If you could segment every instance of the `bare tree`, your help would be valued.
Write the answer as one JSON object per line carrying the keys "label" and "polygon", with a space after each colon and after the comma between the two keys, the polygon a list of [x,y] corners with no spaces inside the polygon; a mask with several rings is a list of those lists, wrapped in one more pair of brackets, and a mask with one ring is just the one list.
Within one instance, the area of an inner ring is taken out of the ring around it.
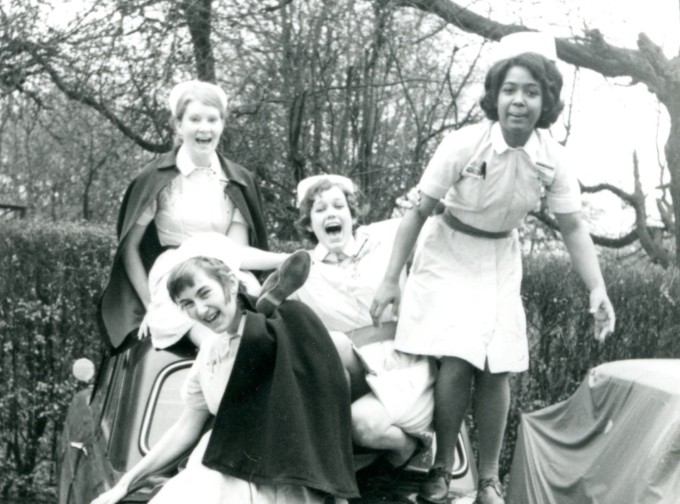
{"label": "bare tree", "polygon": [[[653,93],[666,108],[671,118],[671,126],[665,149],[665,154],[671,180],[670,192],[673,205],[675,245],[675,264],[680,266],[680,71],[680,60],[676,58],[669,60],[644,32],[638,35],[638,50],[617,47],[606,42],[604,35],[598,29],[584,29],[582,34],[568,39],[559,37],[556,42],[558,57],[568,63],[593,70],[607,77],[631,77],[631,83],[642,83]],[[531,27],[515,24],[504,24],[478,14],[458,3],[450,0],[375,0],[379,5],[386,2],[395,7],[410,7],[431,14],[464,31],[478,35],[488,40],[498,41],[504,36],[514,32],[531,30]],[[633,205],[636,210],[637,216],[634,229],[618,239],[594,236],[596,243],[612,246],[626,245],[639,238],[645,239],[659,233],[657,229],[647,229],[647,224],[640,217],[640,209],[632,203],[639,200],[639,176],[636,180],[636,188],[634,194],[626,193],[608,184],[601,184],[595,187],[584,187],[584,192],[610,191]],[[668,265],[667,254],[658,244],[658,239],[655,247],[645,247],[653,261]],[[545,217],[544,222],[551,223],[550,219]],[[636,160],[633,165],[638,169]]]}

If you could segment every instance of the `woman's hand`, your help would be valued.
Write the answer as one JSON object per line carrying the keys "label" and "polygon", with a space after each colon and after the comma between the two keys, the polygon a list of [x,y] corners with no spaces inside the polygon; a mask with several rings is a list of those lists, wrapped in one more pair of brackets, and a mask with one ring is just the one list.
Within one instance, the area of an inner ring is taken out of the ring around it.
{"label": "woman's hand", "polygon": [[120,501],[127,495],[128,491],[128,485],[121,480],[118,484],[106,492],[97,497],[91,504],[114,504]]}
{"label": "woman's hand", "polygon": [[590,293],[590,305],[589,312],[594,316],[594,324],[593,329],[596,340],[600,342],[604,341],[608,334],[613,333],[615,326],[615,315],[613,307],[608,297],[604,286],[594,288]]}
{"label": "woman's hand", "polygon": [[142,321],[138,330],[137,336],[140,341],[150,335],[150,331],[148,319],[148,312],[147,312],[142,320]]}
{"label": "woman's hand", "polygon": [[381,324],[381,316],[386,307],[390,304],[392,304],[392,310],[395,321],[398,317],[399,306],[401,297],[401,291],[398,282],[392,281],[384,280],[378,288],[370,309],[370,314],[372,318],[374,326],[379,327]]}

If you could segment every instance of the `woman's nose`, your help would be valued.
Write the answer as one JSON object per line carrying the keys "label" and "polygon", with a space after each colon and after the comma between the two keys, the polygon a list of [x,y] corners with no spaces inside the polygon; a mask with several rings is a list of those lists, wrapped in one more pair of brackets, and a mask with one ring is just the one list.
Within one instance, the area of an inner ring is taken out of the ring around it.
{"label": "woman's nose", "polygon": [[514,94],[513,99],[513,103],[523,105],[525,102],[525,98],[524,93],[520,92],[518,92]]}
{"label": "woman's nose", "polygon": [[194,307],[196,315],[196,316],[200,317],[204,315],[206,313],[207,309],[206,305],[202,302],[195,302]]}

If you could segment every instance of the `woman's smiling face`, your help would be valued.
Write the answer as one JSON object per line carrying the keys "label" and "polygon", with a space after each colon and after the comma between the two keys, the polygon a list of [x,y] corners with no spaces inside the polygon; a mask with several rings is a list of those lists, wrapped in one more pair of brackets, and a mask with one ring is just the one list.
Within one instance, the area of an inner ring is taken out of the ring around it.
{"label": "woman's smiling face", "polygon": [[509,146],[516,147],[524,145],[531,135],[541,115],[543,102],[541,85],[532,75],[529,70],[521,66],[513,66],[508,71],[499,91],[497,104],[499,121],[504,137]]}
{"label": "woman's smiling face", "polygon": [[237,282],[235,279],[230,287],[233,292],[227,294],[220,282],[208,275],[204,271],[198,270],[193,277],[193,285],[184,289],[177,298],[177,304],[193,319],[201,323],[216,333],[220,334],[226,332],[235,333],[235,324],[237,304],[236,295]]}
{"label": "woman's smiling face", "polygon": [[213,106],[207,105],[198,100],[192,100],[188,104],[181,118],[177,120],[176,124],[177,132],[183,143],[191,152],[201,155],[212,154],[216,149],[220,139],[224,126],[224,122],[219,110]]}
{"label": "woman's smiling face", "polygon": [[322,245],[332,252],[342,251],[352,235],[354,220],[344,192],[338,186],[334,186],[329,189],[319,193],[315,196],[310,215],[311,230]]}

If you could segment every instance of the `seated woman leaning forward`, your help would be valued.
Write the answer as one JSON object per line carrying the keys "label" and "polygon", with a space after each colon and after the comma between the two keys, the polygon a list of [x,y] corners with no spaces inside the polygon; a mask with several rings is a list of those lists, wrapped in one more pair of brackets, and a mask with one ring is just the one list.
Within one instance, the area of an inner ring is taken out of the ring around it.
{"label": "seated woman leaning forward", "polygon": [[[430,443],[432,430],[434,369],[429,358],[405,354],[394,350],[395,319],[391,313],[384,313],[381,328],[373,327],[369,309],[377,288],[385,272],[399,220],[381,222],[353,230],[357,217],[357,200],[353,184],[349,179],[336,175],[309,177],[298,185],[299,229],[316,247],[311,251],[312,261],[307,282],[289,297],[302,301],[314,310],[334,338],[346,368],[350,371],[353,398],[360,396],[352,405],[353,438],[356,444],[370,448],[388,450],[387,461],[394,466],[402,466]],[[264,305],[266,300],[275,305],[280,302],[281,294],[270,297],[270,286],[276,285],[267,279],[258,306]],[[281,278],[279,284],[290,283],[290,279]]]}
{"label": "seated woman leaning forward", "polygon": [[352,461],[350,395],[343,367],[328,333],[321,322],[307,306],[298,302],[285,303],[270,319],[253,311],[252,299],[243,292],[233,272],[239,264],[226,265],[215,258],[194,257],[178,265],[170,274],[168,288],[173,299],[193,318],[219,335],[203,343],[182,390],[185,407],[180,417],[144,458],[119,480],[114,487],[96,499],[93,504],[112,504],[122,499],[135,481],[167,465],[180,456],[197,441],[210,414],[216,415],[213,428],[204,435],[191,454],[186,468],[168,482],[150,502],[158,504],[197,502],[203,504],[243,503],[247,502],[289,504],[328,502],[329,497],[341,500],[358,496]]}

